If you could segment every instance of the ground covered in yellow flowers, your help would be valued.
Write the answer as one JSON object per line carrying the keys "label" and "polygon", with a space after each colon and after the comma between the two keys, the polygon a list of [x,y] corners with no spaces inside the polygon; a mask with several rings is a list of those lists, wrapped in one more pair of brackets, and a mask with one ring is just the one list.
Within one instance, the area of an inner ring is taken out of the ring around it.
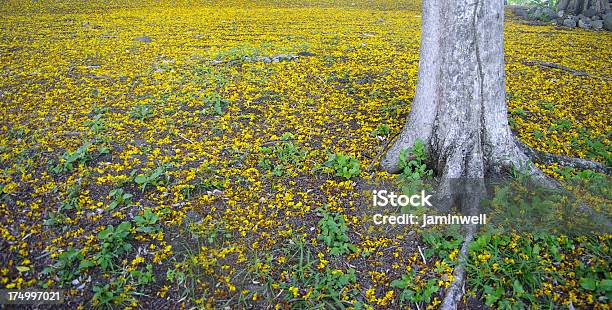
{"label": "ground covered in yellow flowers", "polygon": [[[185,306],[248,308],[333,307],[376,308],[437,306],[451,280],[461,238],[456,234],[375,227],[365,214],[372,204],[369,190],[379,184],[395,184],[397,177],[375,170],[375,163],[386,142],[398,133],[410,108],[417,76],[420,18],[419,5],[408,1],[307,1],[150,2],[151,1],[3,1],[0,5],[0,102],[3,113],[0,128],[0,288],[65,288],[68,307]],[[506,25],[506,72],[511,126],[526,144],[543,151],[592,159],[610,165],[610,114],[612,107],[612,33],[526,25],[508,18]],[[466,306],[487,304],[503,307],[520,303],[608,308],[611,295],[609,235],[593,239],[511,234],[481,236],[472,250],[471,266],[482,279],[472,276],[464,302]],[[533,65],[533,61],[547,61],[587,72],[590,77]],[[331,153],[354,169],[339,173],[325,164]],[[558,178],[576,177],[576,172],[543,165],[542,170]]]}

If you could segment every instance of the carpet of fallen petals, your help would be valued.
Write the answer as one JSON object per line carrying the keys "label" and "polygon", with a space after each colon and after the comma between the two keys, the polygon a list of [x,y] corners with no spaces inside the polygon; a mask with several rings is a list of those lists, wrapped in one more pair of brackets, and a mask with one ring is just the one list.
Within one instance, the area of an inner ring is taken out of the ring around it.
{"label": "carpet of fallen petals", "polygon": [[[0,102],[3,114],[0,124],[0,288],[50,287],[66,289],[70,306],[169,306],[181,303],[187,306],[218,307],[310,306],[328,302],[353,307],[399,307],[402,292],[392,282],[414,271],[414,288],[435,287],[429,307],[438,305],[451,279],[457,251],[444,258],[419,253],[429,245],[408,228],[375,227],[365,215],[372,202],[367,189],[377,184],[396,182],[394,176],[370,168],[388,139],[398,133],[410,108],[417,77],[420,19],[419,5],[408,1],[308,1],[139,1],[3,1],[0,5]],[[511,127],[526,144],[542,151],[609,162],[612,102],[612,33],[521,24],[508,15],[506,22],[506,76]],[[563,280],[547,282],[538,294],[554,303],[605,308],[610,305],[594,297],[572,272],[581,261],[603,267],[609,279],[609,259],[588,256],[590,247],[565,247],[557,260],[542,256],[542,268],[562,268]],[[340,256],[332,255],[320,237],[322,209],[343,215],[354,250]],[[361,174],[348,180],[327,172],[321,167],[330,153],[344,153],[360,161]],[[566,71],[534,65],[533,61],[551,62],[588,73],[581,77]],[[291,147],[290,160],[278,164],[276,147]],[[381,124],[389,127],[389,134],[372,134]],[[463,301],[482,303],[480,291]],[[554,166],[540,166],[548,174],[559,177]],[[602,237],[603,253],[609,254],[609,237]],[[315,276],[328,281],[320,287],[310,280]],[[123,238],[119,226],[123,222],[131,223]],[[336,296],[324,289],[340,285]],[[486,251],[477,256],[477,261],[487,262]],[[272,168],[266,166],[265,158],[272,159]]]}

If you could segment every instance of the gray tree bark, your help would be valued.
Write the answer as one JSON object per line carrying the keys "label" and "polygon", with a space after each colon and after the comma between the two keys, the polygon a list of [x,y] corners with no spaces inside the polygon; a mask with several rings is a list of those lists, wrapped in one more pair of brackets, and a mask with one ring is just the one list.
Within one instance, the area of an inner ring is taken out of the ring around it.
{"label": "gray tree bark", "polygon": [[559,0],[557,3],[557,10],[563,10],[566,14],[577,15],[581,14],[590,9],[599,14],[603,14],[610,8],[608,0]]}
{"label": "gray tree bark", "polygon": [[[455,195],[452,191],[448,191],[450,180],[460,178],[471,180],[481,180],[481,184],[469,185],[484,188],[484,177],[495,176],[512,169],[526,167],[533,183],[550,188],[560,188],[559,184],[544,175],[521,149],[511,132],[508,122],[505,87],[503,26],[504,10],[503,0],[423,0],[419,69],[416,93],[404,127],[398,138],[384,156],[380,164],[383,169],[393,173],[399,172],[398,164],[400,151],[412,147],[417,139],[422,140],[427,148],[430,166],[440,180],[438,194],[451,195],[451,203],[469,211],[480,204],[480,195]],[[455,309],[460,298],[464,279],[463,263],[459,263],[454,270],[455,280],[447,289],[441,309]],[[460,251],[464,258],[467,254],[467,246],[475,234],[476,227],[468,226],[465,233],[465,242]]]}
{"label": "gray tree bark", "polygon": [[[529,162],[527,158],[516,145],[508,124],[505,96],[505,87],[503,43],[503,0],[443,1],[424,0],[418,79],[416,91],[409,116],[399,137],[387,152],[380,164],[382,168],[393,173],[398,172],[399,151],[413,145],[416,139],[421,139],[427,147],[431,165],[437,175],[445,179],[465,177],[482,178],[489,172],[500,172],[505,169],[522,166]],[[538,170],[531,164],[533,172]]]}

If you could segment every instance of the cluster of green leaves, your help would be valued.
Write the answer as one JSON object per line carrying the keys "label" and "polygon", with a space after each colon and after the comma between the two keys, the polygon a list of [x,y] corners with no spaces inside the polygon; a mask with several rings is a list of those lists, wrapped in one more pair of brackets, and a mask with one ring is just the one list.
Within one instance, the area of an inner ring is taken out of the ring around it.
{"label": "cluster of green leaves", "polygon": [[492,198],[483,200],[482,205],[490,219],[489,226],[508,231],[513,230],[531,232],[540,232],[568,234],[574,235],[600,229],[603,221],[594,221],[592,217],[576,208],[579,201],[567,193],[560,191],[532,185],[528,172],[513,172],[515,178],[510,181],[495,185]]}
{"label": "cluster of green leaves", "polygon": [[[334,269],[327,267],[321,271],[315,267],[319,261],[313,257],[311,249],[307,243],[294,237],[288,245],[283,247],[283,251],[287,254],[288,260],[277,267],[280,270],[286,271],[287,277],[281,280],[280,287],[284,293],[280,296],[287,301],[290,301],[295,308],[304,309],[331,309],[344,308],[342,295],[351,296],[357,299],[360,293],[357,289],[349,287],[356,282],[356,271],[351,268],[345,270]],[[355,309],[362,309],[364,303],[358,300],[355,305]],[[270,276],[266,276],[270,284],[274,282]],[[297,297],[293,294],[292,289],[299,293]],[[311,294],[306,294],[309,290]]]}
{"label": "cluster of green leaves", "polygon": [[142,269],[136,269],[129,271],[125,269],[116,277],[112,278],[110,282],[103,284],[95,284],[92,289],[94,294],[92,299],[95,305],[100,308],[105,308],[112,309],[118,306],[125,305],[135,301],[134,295],[141,294],[135,291],[127,291],[125,287],[143,288],[155,282],[152,264],[147,264],[144,270]]}
{"label": "cluster of green leaves", "polygon": [[127,283],[127,279],[123,277],[117,277],[112,280],[108,283],[104,284],[97,284],[93,286],[93,296],[92,300],[98,307],[103,308],[113,309],[117,305],[123,305],[135,301],[135,299],[126,292],[125,287]]}
{"label": "cluster of green leaves", "polygon": [[167,173],[168,165],[161,165],[154,169],[145,173],[134,176],[135,171],[132,172],[133,179],[136,184],[141,187],[142,192],[146,191],[146,187],[150,185],[155,186],[169,182],[171,176]]}
{"label": "cluster of green leaves", "polygon": [[400,177],[406,180],[416,180],[431,177],[434,171],[430,170],[425,163],[427,156],[425,145],[421,139],[417,139],[412,147],[408,149],[401,150],[399,158],[398,167],[400,169],[401,173]]}
{"label": "cluster of green leaves", "polygon": [[56,279],[60,284],[64,284],[70,282],[75,279],[85,270],[95,265],[94,261],[86,259],[82,249],[67,248],[67,250],[59,254],[56,262],[52,265],[43,269],[43,274],[55,274]]}
{"label": "cluster of green leaves", "polygon": [[554,120],[547,130],[552,131],[560,131],[567,130],[572,128],[572,123],[570,120],[566,119],[557,119],[559,120]]}
{"label": "cluster of green leaves", "polygon": [[153,212],[149,207],[143,211],[143,215],[139,215],[134,217],[134,221],[137,225],[136,231],[138,231],[146,233],[150,233],[155,232],[161,230],[157,223],[160,219],[158,215]]}
{"label": "cluster of green leaves", "polygon": [[397,279],[391,282],[392,287],[402,290],[399,296],[400,305],[404,305],[407,303],[412,303],[417,304],[422,303],[429,304],[434,293],[438,292],[439,287],[436,283],[436,279],[430,279],[422,286],[416,286],[416,271],[412,270],[409,274],[402,275],[401,279]]}
{"label": "cluster of green leaves", "polygon": [[110,204],[108,210],[112,210],[119,206],[128,206],[131,204],[131,200],[133,196],[132,194],[128,193],[126,193],[122,188],[119,188],[112,190],[109,192],[109,196],[112,200]]}
{"label": "cluster of green leaves", "polygon": [[116,227],[109,225],[103,230],[98,233],[98,237],[101,242],[100,252],[95,256],[97,263],[104,269],[111,268],[113,259],[132,250],[132,246],[128,241],[131,237],[131,232],[132,226],[130,222],[124,221]]}
{"label": "cluster of green leaves", "polygon": [[[43,270],[43,274],[54,275],[59,284],[64,284],[78,278],[80,274],[93,267],[98,266],[106,271],[114,269],[114,261],[132,250],[132,246],[129,242],[132,237],[133,228],[131,222],[125,221],[116,226],[109,225],[97,234],[100,241],[100,250],[91,258],[86,258],[82,249],[75,249],[71,248],[59,254],[56,262]],[[135,292],[126,292],[125,287],[129,285],[136,287],[147,286],[155,281],[152,264],[148,264],[144,270],[136,268],[131,270],[123,268],[119,270],[119,276],[113,277],[109,283],[93,285],[93,302],[98,306],[111,308],[115,305],[125,304],[134,300],[131,296]],[[137,226],[135,230],[146,233],[156,232],[160,229],[157,223],[160,217],[149,209],[145,209],[142,215],[135,216],[134,221]]]}
{"label": "cluster of green leaves", "polygon": [[[58,174],[64,172],[68,172],[72,171],[79,165],[85,165],[94,158],[94,154],[91,150],[92,143],[90,142],[85,143],[76,150],[72,152],[67,151],[62,155],[58,161],[58,164],[51,168],[51,172]],[[106,147],[103,146],[98,148],[96,156],[101,156],[109,153],[111,151]],[[97,144],[101,141],[96,141]]]}
{"label": "cluster of green leaves", "polygon": [[66,197],[60,204],[60,211],[72,210],[73,209],[80,210],[81,206],[79,200],[81,185],[78,181],[72,185],[68,187],[68,189]]}
{"label": "cluster of green leaves", "polygon": [[60,173],[64,172],[71,171],[76,167],[74,165],[85,164],[92,159],[92,155],[87,152],[92,143],[85,143],[76,150],[72,152],[66,151],[60,158],[60,163],[51,170],[55,173]]}
{"label": "cluster of green leaves", "polygon": [[[543,276],[543,270],[538,266],[540,246],[523,245],[525,252],[531,254],[527,258],[519,256],[511,251],[504,250],[511,241],[511,237],[507,235],[492,236],[491,234],[484,234],[469,245],[470,261],[467,265],[466,269],[469,275],[469,282],[479,290],[484,292],[485,303],[489,306],[494,305],[499,307],[508,308],[519,306],[526,307],[523,301],[525,299],[535,302],[535,297],[526,291],[522,283],[528,284],[531,292],[540,287]],[[478,254],[492,255],[485,263],[479,262]],[[500,273],[496,274],[497,269]]]}
{"label": "cluster of green leaves", "polygon": [[220,116],[224,114],[223,110],[226,108],[230,101],[223,99],[217,92],[213,92],[204,99],[203,101],[205,108],[200,112],[205,115],[208,114],[209,109],[215,115]]}
{"label": "cluster of green leaves", "polygon": [[133,106],[129,113],[131,118],[138,119],[142,121],[143,121],[154,116],[154,110],[152,106],[148,104],[140,104]]}
{"label": "cluster of green leaves", "polygon": [[[544,263],[547,259],[542,253],[547,253],[554,265],[560,264],[565,255],[570,255],[577,248],[584,248],[592,258],[590,263],[581,262],[575,271],[576,277],[579,281],[580,289],[584,292],[592,294],[597,301],[603,304],[610,302],[612,291],[612,280],[609,273],[609,242],[603,244],[596,238],[580,237],[576,239],[542,233],[534,234],[532,238],[518,238],[514,240],[510,235],[489,232],[478,237],[469,247],[469,261],[466,266],[467,276],[469,283],[478,290],[484,292],[485,305],[506,309],[541,307],[562,307],[554,299],[552,293],[536,296],[535,292],[546,282],[566,281],[562,270],[547,268]],[[482,259],[482,255],[487,255]]]}
{"label": "cluster of green leaves", "polygon": [[463,242],[464,238],[458,231],[455,226],[451,226],[443,231],[433,230],[423,233],[422,237],[427,246],[423,252],[424,256],[427,258],[434,256],[445,261],[451,265],[453,261],[449,258],[449,254],[454,250],[459,248]]}
{"label": "cluster of green leaves", "polygon": [[258,162],[258,167],[265,170],[270,171],[276,176],[282,176],[289,165],[299,165],[306,156],[306,152],[302,151],[292,142],[293,138],[292,134],[287,132],[281,136],[280,141],[276,143],[271,147],[260,147],[259,151],[264,155]]}
{"label": "cluster of green leaves", "polygon": [[379,125],[371,132],[371,136],[376,137],[387,137],[390,133],[390,129],[388,125],[382,124],[383,125]]}
{"label": "cluster of green leaves", "polygon": [[323,165],[325,167],[329,170],[334,171],[336,176],[345,178],[347,180],[359,175],[361,173],[360,164],[358,160],[354,158],[340,153],[331,154]]}
{"label": "cluster of green leaves", "polygon": [[584,150],[588,158],[605,163],[608,167],[612,166],[612,146],[607,141],[612,132],[609,132],[604,135],[594,133],[590,130],[584,127],[579,127],[575,129],[578,132],[578,136],[573,136],[571,139],[571,146],[574,148]]}
{"label": "cluster of green leaves", "polygon": [[[398,166],[401,172],[398,178],[402,192],[406,195],[412,195],[424,189],[428,189],[429,185],[425,181],[433,176],[433,171],[427,167],[425,163],[427,159],[427,155],[425,146],[422,140],[417,139],[412,147],[400,151]],[[406,212],[414,207],[410,206],[402,207],[402,212]]]}
{"label": "cluster of green leaves", "polygon": [[95,133],[99,133],[106,129],[105,123],[103,118],[103,114],[98,114],[93,117],[93,119],[87,122],[86,121],[86,125],[90,126],[90,130]]}
{"label": "cluster of green leaves", "polygon": [[612,193],[612,181],[609,176],[589,170],[578,170],[567,167],[554,169],[555,171],[562,176],[565,180],[573,182],[576,185],[585,188],[594,194],[603,197],[611,197]]}
{"label": "cluster of green leaves", "polygon": [[147,285],[153,283],[155,280],[153,273],[153,267],[150,263],[146,265],[146,269],[145,271],[137,269],[133,270],[129,273],[132,278],[134,283],[139,286]]}
{"label": "cluster of green leaves", "polygon": [[348,228],[342,214],[332,213],[320,208],[316,210],[322,213],[323,218],[317,223],[321,231],[317,239],[324,241],[329,248],[331,254],[336,255],[341,255],[353,252],[356,252],[356,248],[350,241],[350,239],[347,234]]}

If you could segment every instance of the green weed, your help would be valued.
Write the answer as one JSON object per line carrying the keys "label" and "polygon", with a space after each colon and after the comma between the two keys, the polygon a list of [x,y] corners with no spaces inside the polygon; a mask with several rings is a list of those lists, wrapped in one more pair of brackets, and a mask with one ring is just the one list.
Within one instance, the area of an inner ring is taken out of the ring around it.
{"label": "green weed", "polygon": [[337,153],[338,154],[331,154],[328,158],[328,160],[324,163],[324,167],[326,167],[334,172],[336,176],[345,178],[347,180],[359,175],[361,172],[360,165],[358,160],[352,157],[345,155]]}

